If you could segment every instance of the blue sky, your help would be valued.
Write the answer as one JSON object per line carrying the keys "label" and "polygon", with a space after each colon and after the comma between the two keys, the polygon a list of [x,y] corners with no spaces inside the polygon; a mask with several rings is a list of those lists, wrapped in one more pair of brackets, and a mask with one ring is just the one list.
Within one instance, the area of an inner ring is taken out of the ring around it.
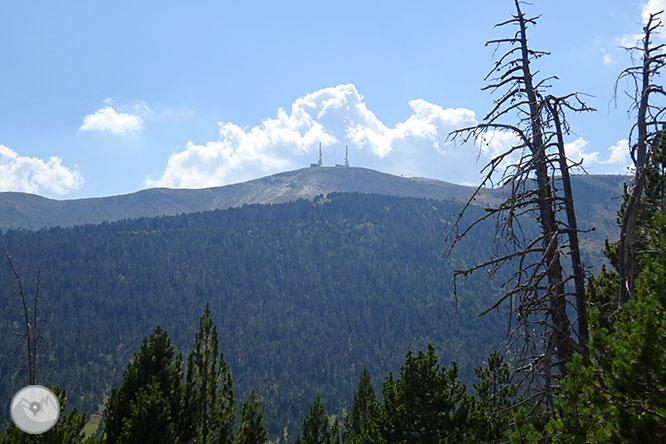
{"label": "blue sky", "polygon": [[[229,184],[304,166],[316,160],[319,142],[323,145],[325,166],[344,162],[344,147],[349,144],[350,164],[408,176],[422,176],[469,184],[477,183],[481,163],[491,152],[480,152],[478,147],[445,144],[447,133],[456,127],[481,120],[492,105],[493,96],[481,90],[484,77],[493,65],[493,50],[484,46],[484,41],[508,34],[492,26],[513,14],[512,0],[450,1],[250,1],[238,2],[214,1],[15,2],[0,0],[0,191],[23,191],[61,199],[121,194],[156,186],[193,188]],[[579,90],[593,96],[587,101],[599,111],[570,119],[575,132],[567,139],[570,157],[581,158],[590,173],[617,173],[627,171],[626,142],[631,124],[625,99],[611,105],[615,77],[631,60],[619,45],[640,31],[644,11],[663,9],[666,0],[553,1],[537,0],[525,9],[529,15],[542,15],[537,27],[530,30],[532,47],[553,53],[535,65],[543,74],[559,76],[552,89],[556,95]],[[498,137],[492,150],[508,142]]]}

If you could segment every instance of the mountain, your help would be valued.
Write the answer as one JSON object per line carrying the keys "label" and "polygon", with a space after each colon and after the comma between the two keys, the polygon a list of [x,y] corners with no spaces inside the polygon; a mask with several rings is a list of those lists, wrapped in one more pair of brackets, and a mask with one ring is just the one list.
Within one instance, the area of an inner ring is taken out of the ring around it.
{"label": "mountain", "polygon": [[[96,198],[65,200],[56,200],[26,193],[0,192],[0,232],[15,228],[33,230],[57,226],[64,227],[146,217],[183,214],[242,206],[248,204],[268,204],[281,203],[302,199],[311,199],[318,195],[336,192],[356,192],[366,194],[378,194],[402,197],[416,197],[440,200],[464,200],[473,194],[474,187],[458,185],[434,179],[400,177],[365,168],[349,167],[311,167],[281,173],[237,184],[203,189],[179,189],[155,188],[124,195]],[[584,193],[590,197],[597,210],[616,209],[616,203],[607,200],[621,195],[625,176],[573,176],[574,193]],[[478,195],[476,201],[480,205],[496,202],[501,194],[498,190],[485,190]],[[595,195],[600,199],[595,201]]]}
{"label": "mountain", "polygon": [[[367,194],[379,194],[403,197],[418,197],[442,200],[451,199],[465,199],[471,195],[473,188],[425,178],[404,178],[364,168],[350,167],[311,167],[277,174],[237,184],[203,189],[171,189],[161,188],[144,190],[131,194],[107,197],[67,200],[56,200],[25,193],[9,192],[0,193],[0,231],[16,228],[32,230],[58,226],[64,227],[154,216],[172,215],[227,208],[257,203],[264,204],[283,203],[303,198],[310,199],[317,195],[335,192],[357,192]],[[494,193],[484,192],[479,197],[479,202],[486,202],[494,197]]]}
{"label": "mountain", "polygon": [[[250,204],[278,204],[338,192],[351,192],[392,196],[464,201],[474,193],[474,187],[457,185],[435,179],[399,177],[369,169],[352,167],[311,167],[281,173],[242,183],[205,189],[149,189],[130,194],[98,198],[67,200],[55,200],[29,194],[12,192],[0,193],[0,232],[15,229],[37,230],[55,226],[65,227],[140,218],[182,214],[237,207]],[[589,263],[596,269],[601,263],[601,257],[597,254],[605,239],[617,239],[616,214],[626,176],[608,175],[579,175],[572,178],[579,228],[592,231],[581,240],[582,250]],[[480,206],[498,202],[503,193],[502,189],[482,190],[474,202]]]}

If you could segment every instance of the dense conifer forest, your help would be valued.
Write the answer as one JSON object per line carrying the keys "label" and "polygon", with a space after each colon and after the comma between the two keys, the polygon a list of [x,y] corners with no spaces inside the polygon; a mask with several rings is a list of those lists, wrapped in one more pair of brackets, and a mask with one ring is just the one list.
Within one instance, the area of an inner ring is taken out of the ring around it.
{"label": "dense conifer forest", "polygon": [[[397,370],[406,352],[433,343],[443,362],[458,361],[463,380],[471,382],[474,367],[503,341],[502,315],[481,319],[475,317],[498,293],[486,278],[463,283],[458,306],[452,294],[452,269],[472,263],[487,254],[493,227],[483,227],[455,254],[443,260],[444,242],[441,234],[454,213],[460,209],[460,203],[356,194],[334,194],[314,200],[267,206],[261,205],[181,216],[131,220],[107,224],[31,232],[11,231],[0,240],[28,285],[40,265],[42,270],[41,316],[45,319],[37,380],[67,388],[71,404],[87,412],[95,412],[112,385],[118,385],[124,368],[143,340],[158,324],[168,333],[178,353],[186,354],[191,347],[200,315],[207,302],[219,330],[219,341],[234,378],[236,393],[244,398],[253,387],[261,398],[272,437],[288,425],[291,432],[317,393],[331,411],[340,414],[352,396],[359,372],[365,365],[376,376]],[[3,372],[14,376],[2,389],[7,396],[24,383],[21,356],[15,337],[4,336]],[[18,303],[4,306],[3,321],[8,329],[21,320]],[[16,287],[8,266],[2,266],[3,288]]]}

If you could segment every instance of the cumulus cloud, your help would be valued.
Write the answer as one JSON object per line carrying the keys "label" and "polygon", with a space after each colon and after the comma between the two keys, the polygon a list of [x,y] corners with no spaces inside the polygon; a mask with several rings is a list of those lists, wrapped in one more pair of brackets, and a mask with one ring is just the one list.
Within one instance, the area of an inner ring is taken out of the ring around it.
{"label": "cumulus cloud", "polygon": [[0,144],[0,191],[18,191],[38,194],[61,195],[80,188],[83,183],[83,178],[76,168],[70,169],[62,165],[62,160],[57,157],[52,157],[47,161],[37,158],[20,156],[14,151],[8,147]]}
{"label": "cumulus cloud", "polygon": [[[642,22],[644,26],[649,19],[650,15],[662,11],[666,11],[666,0],[649,0],[642,5],[641,12]],[[616,39],[617,46],[624,48],[642,47],[641,41],[644,35],[642,31],[640,32],[628,33]],[[604,49],[602,49],[603,58],[606,65],[615,63],[615,57]],[[658,30],[653,36],[658,43],[664,42],[664,35]],[[663,13],[660,17],[663,22],[666,18]]]}
{"label": "cumulus cloud", "polygon": [[[666,10],[666,0],[650,0],[645,4],[643,6],[642,11],[642,15],[643,23],[647,23],[651,14]],[[660,18],[664,19],[663,14]]]}
{"label": "cumulus cloud", "polygon": [[627,139],[621,139],[616,142],[616,144],[608,148],[610,155],[609,159],[602,163],[613,166],[616,173],[621,174],[626,174],[628,169],[632,164],[629,152],[629,145]]}
{"label": "cumulus cloud", "polygon": [[[408,104],[411,110],[407,118],[393,125],[387,125],[370,109],[352,83],[322,89],[296,99],[288,110],[278,109],[275,116],[264,119],[259,125],[243,128],[231,122],[218,122],[218,139],[202,143],[188,142],[182,150],[171,155],[161,177],[146,180],[146,186],[155,187],[196,188],[217,186],[240,182],[275,173],[304,167],[317,160],[319,143],[322,147],[324,166],[344,162],[345,145],[349,146],[350,164],[400,175],[428,177],[463,184],[478,184],[481,177],[480,169],[493,157],[519,142],[513,133],[497,131],[485,133],[474,145],[454,143],[447,139],[450,131],[477,123],[474,112],[464,108],[445,108],[422,99],[411,100]],[[603,158],[598,151],[589,151],[588,142],[583,139],[577,139],[566,146],[571,159],[577,161],[585,158],[585,166],[592,172],[623,172],[626,165],[626,147],[622,141],[610,148],[608,156]],[[516,151],[512,158],[505,159],[504,167],[516,160],[522,154]]]}
{"label": "cumulus cloud", "polygon": [[118,112],[110,105],[91,114],[86,115],[80,128],[83,131],[106,131],[123,136],[129,132],[142,130],[143,120],[137,115],[126,113]]}
{"label": "cumulus cloud", "polygon": [[626,139],[619,140],[613,145],[606,150],[609,152],[607,158],[603,159],[598,151],[586,152],[590,142],[582,138],[575,139],[575,141],[565,144],[565,149],[568,159],[574,162],[579,162],[583,161],[583,166],[593,172],[600,172],[612,174],[626,174],[631,162],[629,153],[628,140]]}
{"label": "cumulus cloud", "polygon": [[585,167],[590,166],[590,164],[599,163],[599,152],[595,151],[593,152],[587,152],[585,151],[590,142],[580,137],[574,141],[569,143],[565,143],[565,150],[567,158],[571,161],[576,163],[583,162]]}
{"label": "cumulus cloud", "polygon": [[[641,13],[643,26],[647,23],[651,14],[654,14],[662,11],[666,11],[666,0],[649,0],[643,4]],[[642,31],[640,32],[626,34],[617,39],[618,46],[626,48],[633,47],[642,47],[641,42],[644,35]],[[657,30],[654,35],[657,40],[664,41],[664,37],[660,30]],[[663,13],[660,17],[662,21],[666,19]],[[604,59],[606,56],[604,53]]]}
{"label": "cumulus cloud", "polygon": [[232,122],[219,122],[219,140],[199,144],[189,141],[184,150],[173,154],[169,159],[165,171],[159,179],[145,181],[148,186],[180,187],[208,187],[232,183],[303,166],[316,161],[319,144],[323,147],[325,166],[344,161],[345,145],[349,145],[351,166],[363,166],[397,174],[426,176],[462,183],[476,182],[479,176],[474,156],[469,156],[469,147],[459,147],[444,143],[451,129],[476,123],[474,112],[464,108],[446,109],[421,99],[409,101],[411,113],[407,119],[389,127],[371,111],[352,83],[318,90],[295,100],[288,112],[280,107],[275,117],[268,118],[252,128],[242,128]]}

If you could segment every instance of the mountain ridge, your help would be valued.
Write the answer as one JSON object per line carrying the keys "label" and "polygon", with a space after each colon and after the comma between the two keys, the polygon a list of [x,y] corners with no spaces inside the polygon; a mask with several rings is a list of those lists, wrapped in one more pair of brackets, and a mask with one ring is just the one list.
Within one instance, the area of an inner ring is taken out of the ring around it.
{"label": "mountain ridge", "polygon": [[[248,204],[276,204],[302,199],[311,199],[318,195],[336,192],[357,192],[365,194],[379,194],[400,197],[413,197],[443,200],[465,200],[471,196],[475,187],[455,184],[439,180],[420,177],[403,177],[359,167],[307,167],[225,186],[198,189],[153,188],[116,196],[61,200],[52,199],[32,194],[17,192],[0,192],[0,231],[15,229],[37,230],[56,226],[65,227],[147,217],[164,216],[238,207]],[[580,182],[582,177],[594,182],[593,186],[603,186],[604,177],[610,179],[608,186],[619,191],[623,176],[574,176],[574,182]],[[482,205],[498,200],[499,190],[484,190],[476,197],[477,204]]]}

